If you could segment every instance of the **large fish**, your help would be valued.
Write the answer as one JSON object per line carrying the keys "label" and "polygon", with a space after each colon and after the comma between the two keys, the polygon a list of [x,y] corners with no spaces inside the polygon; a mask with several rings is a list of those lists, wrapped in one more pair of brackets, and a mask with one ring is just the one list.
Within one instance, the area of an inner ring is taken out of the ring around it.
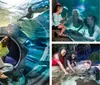
{"label": "large fish", "polygon": [[49,5],[49,1],[47,0],[15,0],[11,2],[8,1],[10,0],[0,0],[0,13],[1,11],[0,16],[0,21],[1,19],[0,23],[0,27],[4,26],[8,26],[8,24],[16,24],[19,19],[24,17],[28,18],[32,18],[35,12],[36,14],[37,12],[40,13],[46,10],[47,8],[48,10]]}
{"label": "large fish", "polygon": [[48,33],[49,29],[49,11],[47,10],[48,11],[44,12],[37,17],[33,19],[24,19],[21,21],[19,21],[19,26],[20,26],[22,31],[25,35],[31,39],[38,38],[44,38],[49,37],[49,33],[48,35],[49,31]]}

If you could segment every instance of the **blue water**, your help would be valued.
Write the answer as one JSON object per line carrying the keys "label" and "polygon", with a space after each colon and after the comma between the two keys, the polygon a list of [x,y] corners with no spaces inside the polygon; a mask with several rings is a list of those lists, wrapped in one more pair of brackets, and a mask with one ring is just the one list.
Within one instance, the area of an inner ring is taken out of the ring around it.
{"label": "blue water", "polygon": [[[28,49],[28,54],[27,52],[26,58],[25,69],[24,74],[26,77],[26,78],[30,76],[30,74],[33,78],[34,80],[34,76],[39,76],[43,74],[43,73],[43,72],[47,71],[48,74],[44,74],[45,75],[49,77],[49,69],[48,71],[49,67],[49,11],[48,11],[44,13],[35,19],[39,22],[38,24],[40,28],[36,28],[34,34],[35,32],[35,38],[33,33],[31,37],[28,37],[26,34],[27,38],[27,39],[25,43],[24,42],[24,46]],[[33,67],[34,69],[37,65],[38,67],[38,68],[34,70]],[[35,70],[35,75],[34,73]]]}
{"label": "blue water", "polygon": [[[44,53],[45,49],[45,48],[49,46],[49,21],[48,23],[49,17],[49,11],[40,16],[35,19],[39,21],[37,22],[41,22],[39,23],[42,24],[43,27],[39,28],[38,27],[35,31],[35,35],[36,35],[35,39],[31,39],[29,38],[26,42],[25,44],[27,44],[26,47],[28,49],[28,53],[26,57],[26,66],[30,66],[28,67],[32,68],[35,66],[33,64],[37,63],[38,61],[39,63],[39,61],[42,57]],[[50,54],[48,53],[45,55],[47,56]],[[34,63],[32,64],[28,64],[30,63]],[[49,56],[48,59],[46,60],[49,60]],[[49,48],[48,49],[49,51]]]}
{"label": "blue water", "polygon": [[100,0],[58,0],[58,1],[62,6],[66,6],[68,9],[68,11],[65,10],[65,8],[62,15],[63,16],[67,15],[66,14],[66,12],[68,12],[68,14],[69,18],[72,14],[72,10],[74,9],[78,9],[82,18],[83,19],[87,17],[88,15],[92,15],[96,16],[97,20],[97,23],[100,27],[100,15],[99,17],[100,13],[100,9],[99,11],[100,7]]}

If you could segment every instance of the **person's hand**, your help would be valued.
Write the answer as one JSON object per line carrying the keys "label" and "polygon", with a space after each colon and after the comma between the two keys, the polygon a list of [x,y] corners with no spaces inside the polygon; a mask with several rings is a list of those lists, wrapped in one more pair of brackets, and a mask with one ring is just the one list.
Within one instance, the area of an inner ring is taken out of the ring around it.
{"label": "person's hand", "polygon": [[73,70],[73,73],[75,73],[75,70]]}
{"label": "person's hand", "polygon": [[64,75],[68,75],[68,71],[67,73],[66,71]]}

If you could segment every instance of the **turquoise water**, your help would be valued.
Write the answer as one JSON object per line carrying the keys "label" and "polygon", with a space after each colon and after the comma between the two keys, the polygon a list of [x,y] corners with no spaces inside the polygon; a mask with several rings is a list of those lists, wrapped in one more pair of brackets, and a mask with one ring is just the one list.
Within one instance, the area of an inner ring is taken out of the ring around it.
{"label": "turquoise water", "polygon": [[[47,71],[48,74],[44,74],[44,78],[46,75],[47,79],[49,77],[49,73],[48,72],[49,72],[48,68],[49,70],[49,11],[44,12],[42,15],[39,16],[35,19],[38,23],[37,22],[34,28],[34,24],[32,24],[32,26],[30,27],[29,25],[29,29],[31,28],[31,30],[31,31],[30,30],[24,30],[24,32],[27,33],[27,31],[30,32],[28,31],[33,32],[33,33],[34,34],[30,35],[31,33],[30,33],[28,37],[27,34],[26,35],[28,38],[29,39],[25,42],[27,43],[24,43],[26,48],[28,49],[28,52],[26,56],[25,72],[26,78],[28,78],[31,74],[31,78],[32,76],[34,81],[34,75],[41,76],[39,75],[43,75],[43,72],[47,70]],[[34,23],[35,22],[31,20],[31,22],[28,21],[27,23],[33,23]],[[35,67],[37,66],[38,66],[36,70]],[[27,24],[22,24],[25,25]],[[35,74],[34,72],[35,70]],[[22,29],[23,31],[23,28]]]}
{"label": "turquoise water", "polygon": [[72,14],[72,10],[75,8],[79,10],[82,18],[84,19],[85,18],[89,15],[93,15],[96,16],[97,20],[97,23],[100,27],[100,15],[99,17],[100,13],[100,9],[99,11],[100,7],[100,0],[58,0],[58,2],[60,2],[62,6],[66,6],[68,9],[68,11],[66,11],[64,8],[64,11],[62,15],[65,16],[66,12],[67,12],[68,12],[69,18]]}

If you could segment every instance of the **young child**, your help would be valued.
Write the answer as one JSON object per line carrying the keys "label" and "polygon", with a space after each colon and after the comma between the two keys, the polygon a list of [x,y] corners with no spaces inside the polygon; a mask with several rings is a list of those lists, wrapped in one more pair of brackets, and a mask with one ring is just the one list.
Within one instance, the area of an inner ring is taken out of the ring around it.
{"label": "young child", "polygon": [[76,53],[77,55],[76,51],[71,51],[71,52],[69,56],[66,56],[66,58],[64,62],[64,63],[66,70],[70,69],[73,73],[75,73],[75,69],[74,68],[76,65]]}
{"label": "young child", "polygon": [[61,14],[63,10],[63,7],[60,5],[56,5],[55,10],[55,12],[53,14],[53,27],[61,30],[60,33],[57,34],[60,36],[65,35],[64,32],[66,30],[66,26],[63,24],[67,23],[64,21],[68,15],[66,13],[66,17],[64,18],[62,18]]}

